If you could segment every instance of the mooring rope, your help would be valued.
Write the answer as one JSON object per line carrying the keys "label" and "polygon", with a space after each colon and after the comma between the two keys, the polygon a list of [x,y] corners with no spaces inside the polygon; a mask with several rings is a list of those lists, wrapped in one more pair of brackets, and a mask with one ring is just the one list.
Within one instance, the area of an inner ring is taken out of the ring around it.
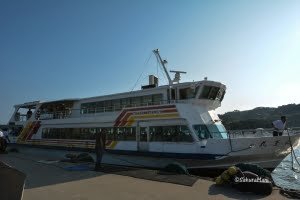
{"label": "mooring rope", "polygon": [[299,173],[299,171],[297,171],[294,167],[293,157],[295,157],[295,160],[299,167],[300,167],[300,164],[295,153],[295,151],[292,144],[290,136],[289,131],[287,131],[290,145],[291,149],[291,156],[292,166],[292,170],[297,173]]}

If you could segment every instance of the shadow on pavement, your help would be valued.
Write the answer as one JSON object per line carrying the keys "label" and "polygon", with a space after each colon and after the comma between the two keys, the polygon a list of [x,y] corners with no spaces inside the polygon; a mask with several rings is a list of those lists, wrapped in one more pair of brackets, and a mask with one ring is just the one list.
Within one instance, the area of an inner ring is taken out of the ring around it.
{"label": "shadow on pavement", "polygon": [[24,188],[24,186],[26,175],[23,173],[1,162],[0,163],[0,199],[3,200],[21,200]]}

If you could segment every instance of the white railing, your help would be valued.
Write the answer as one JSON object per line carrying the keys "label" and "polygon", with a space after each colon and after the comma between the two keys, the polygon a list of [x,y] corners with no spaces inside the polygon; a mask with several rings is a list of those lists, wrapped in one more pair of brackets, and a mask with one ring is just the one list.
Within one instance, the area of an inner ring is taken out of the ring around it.
{"label": "white railing", "polygon": [[[229,130],[228,133],[228,135],[229,133],[231,138],[235,138],[250,137],[266,137],[273,136],[273,128],[256,128],[258,129],[253,129],[235,130]],[[283,131],[283,135],[288,135],[288,131],[291,135],[292,134],[299,132],[300,132],[300,127],[292,127],[285,130]]]}
{"label": "white railing", "polygon": [[15,121],[18,122],[23,122],[27,121],[27,115],[25,114],[16,114],[15,117]]}

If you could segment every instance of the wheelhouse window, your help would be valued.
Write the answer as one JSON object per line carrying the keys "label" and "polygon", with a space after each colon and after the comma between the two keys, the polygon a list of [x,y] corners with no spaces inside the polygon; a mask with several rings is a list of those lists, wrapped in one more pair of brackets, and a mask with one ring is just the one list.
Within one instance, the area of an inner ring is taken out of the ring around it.
{"label": "wheelhouse window", "polygon": [[225,90],[221,88],[220,89],[216,97],[216,100],[222,101],[223,99],[225,94]]}
{"label": "wheelhouse window", "polygon": [[204,86],[201,93],[199,97],[201,99],[219,100],[223,99],[224,95],[223,89],[222,93],[220,93],[220,89],[221,90],[219,87],[209,86]]}
{"label": "wheelhouse window", "polygon": [[196,94],[198,90],[198,87],[194,89],[189,87],[187,88],[179,89],[179,98],[182,99],[190,99],[195,98]]}

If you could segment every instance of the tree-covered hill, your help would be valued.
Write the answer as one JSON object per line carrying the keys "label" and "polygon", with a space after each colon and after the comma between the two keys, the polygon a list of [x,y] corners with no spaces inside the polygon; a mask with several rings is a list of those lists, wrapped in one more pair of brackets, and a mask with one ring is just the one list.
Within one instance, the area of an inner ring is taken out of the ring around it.
{"label": "tree-covered hill", "polygon": [[287,118],[287,122],[289,127],[300,127],[300,104],[289,104],[287,105],[280,106],[276,108],[268,107],[258,107],[251,110],[241,111],[236,110],[231,112],[228,112],[222,115],[219,115],[225,127],[230,130],[243,129],[267,128],[271,128],[272,126],[271,122],[277,119],[280,119],[280,116],[285,115]]}

